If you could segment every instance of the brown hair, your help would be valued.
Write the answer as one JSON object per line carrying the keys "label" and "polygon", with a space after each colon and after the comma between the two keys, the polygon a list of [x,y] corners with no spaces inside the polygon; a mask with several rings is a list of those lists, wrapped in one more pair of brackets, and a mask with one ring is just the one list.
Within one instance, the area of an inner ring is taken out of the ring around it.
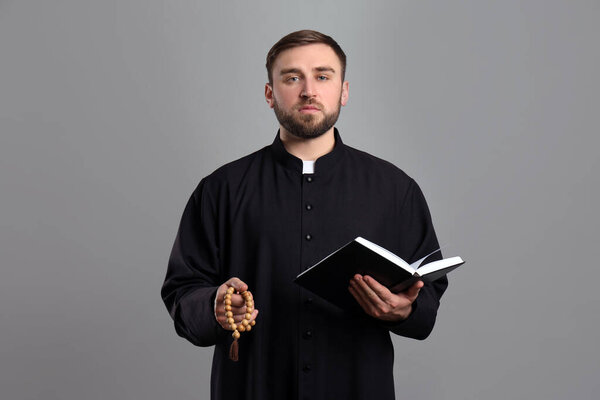
{"label": "brown hair", "polygon": [[332,48],[340,60],[342,81],[344,82],[346,66],[346,55],[336,41],[329,36],[313,30],[300,30],[289,34],[280,39],[269,51],[266,58],[266,67],[268,75],[269,83],[272,84],[272,70],[274,62],[280,53],[288,49],[311,44],[325,44]]}

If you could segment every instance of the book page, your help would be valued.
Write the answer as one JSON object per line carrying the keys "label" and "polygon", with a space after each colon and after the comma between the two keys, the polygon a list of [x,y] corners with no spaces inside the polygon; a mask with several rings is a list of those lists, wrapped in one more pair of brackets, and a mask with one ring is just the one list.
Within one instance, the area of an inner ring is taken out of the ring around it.
{"label": "book page", "polygon": [[439,249],[433,251],[422,258],[410,264],[413,269],[416,270],[420,268],[422,262],[427,258],[433,254],[439,251],[441,251],[441,248],[437,248]]}
{"label": "book page", "polygon": [[421,276],[425,276],[427,274],[446,268],[456,265],[464,263],[461,257],[453,257],[432,262],[418,269],[417,273]]}

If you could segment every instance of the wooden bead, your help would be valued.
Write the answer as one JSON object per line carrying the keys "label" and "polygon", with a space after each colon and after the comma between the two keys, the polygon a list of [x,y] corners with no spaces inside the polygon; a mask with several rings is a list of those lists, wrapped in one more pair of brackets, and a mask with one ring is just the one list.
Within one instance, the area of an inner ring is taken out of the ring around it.
{"label": "wooden bead", "polygon": [[235,321],[234,320],[232,317],[228,317],[230,318],[227,318],[227,321],[230,325],[234,324]]}
{"label": "wooden bead", "polygon": [[245,328],[246,330],[247,331],[251,331],[252,327],[249,325]]}
{"label": "wooden bead", "polygon": [[230,298],[226,298],[224,301],[225,305],[231,305],[231,300]]}
{"label": "wooden bead", "polygon": [[227,290],[228,295],[229,294],[233,294],[235,290],[233,287],[229,287]]}
{"label": "wooden bead", "polygon": [[242,324],[245,328],[246,327],[249,325],[249,321],[245,319],[243,321],[242,319]]}
{"label": "wooden bead", "polygon": [[249,321],[251,318],[251,314],[247,312],[244,317],[245,319]]}
{"label": "wooden bead", "polygon": [[237,330],[235,331],[234,331],[232,335],[235,338],[233,339],[238,339],[240,338],[240,334]]}
{"label": "wooden bead", "polygon": [[235,329],[236,331],[238,327],[236,327],[238,326],[234,323],[230,325],[230,328],[235,331]]}
{"label": "wooden bead", "polygon": [[227,311],[231,311],[232,309],[231,305],[225,305],[225,310]]}
{"label": "wooden bead", "polygon": [[243,324],[239,324],[237,327],[237,331],[242,332],[246,331],[245,330],[245,328]]}
{"label": "wooden bead", "polygon": [[255,326],[256,322],[255,320],[252,320],[250,323],[251,326]]}
{"label": "wooden bead", "polygon": [[229,318],[233,317],[233,315],[232,311],[226,311],[225,315],[226,315],[227,318]]}

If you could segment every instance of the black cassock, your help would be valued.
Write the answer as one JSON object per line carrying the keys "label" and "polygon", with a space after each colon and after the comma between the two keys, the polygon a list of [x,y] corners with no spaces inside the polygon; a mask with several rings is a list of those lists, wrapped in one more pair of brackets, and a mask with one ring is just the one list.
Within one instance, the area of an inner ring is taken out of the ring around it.
{"label": "black cassock", "polygon": [[[313,174],[302,174],[302,161],[286,152],[278,134],[272,145],[222,167],[201,181],[186,206],[170,258],[162,296],[173,319],[178,334],[198,346],[215,346],[211,383],[211,399],[291,400],[394,399],[393,348],[389,332],[416,339],[425,339],[433,329],[440,298],[448,285],[445,277],[422,288],[408,319],[399,323],[387,324],[367,316],[342,311],[292,283],[296,275],[359,235],[386,248],[408,261],[415,261],[439,247],[423,194],[414,180],[390,163],[343,144],[336,129],[334,149],[316,161]],[[259,313],[254,330],[241,334],[238,363],[228,360],[228,351],[232,341],[231,332],[220,327],[214,317],[214,298],[217,287],[231,277],[238,277],[250,286]]]}

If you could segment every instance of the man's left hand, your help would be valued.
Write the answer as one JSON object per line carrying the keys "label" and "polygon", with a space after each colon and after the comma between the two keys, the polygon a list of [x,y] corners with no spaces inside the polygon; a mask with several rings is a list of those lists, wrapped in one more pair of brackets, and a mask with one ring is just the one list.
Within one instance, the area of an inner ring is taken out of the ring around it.
{"label": "man's left hand", "polygon": [[412,310],[412,304],[418,296],[420,289],[425,285],[421,280],[402,292],[393,293],[370,276],[364,276],[356,274],[350,281],[349,291],[367,314],[378,319],[386,321],[400,321],[408,318]]}

